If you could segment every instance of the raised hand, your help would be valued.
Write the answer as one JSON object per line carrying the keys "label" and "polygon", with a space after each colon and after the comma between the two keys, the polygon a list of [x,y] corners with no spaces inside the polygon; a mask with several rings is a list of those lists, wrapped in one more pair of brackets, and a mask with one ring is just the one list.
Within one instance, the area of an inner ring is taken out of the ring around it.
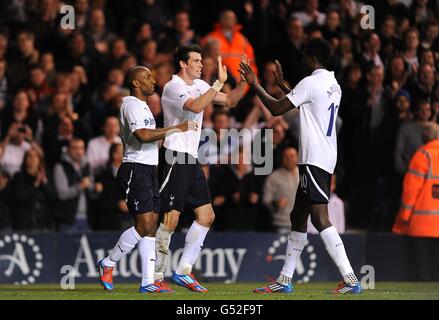
{"label": "raised hand", "polygon": [[241,62],[240,65],[240,69],[239,71],[249,85],[252,85],[256,83],[257,82],[257,78],[255,74],[249,65],[246,63]]}
{"label": "raised hand", "polygon": [[225,83],[227,79],[227,70],[226,66],[222,64],[222,58],[219,54],[217,59],[218,65],[218,81],[222,83]]}
{"label": "raised hand", "polygon": [[[247,55],[246,54],[242,54],[241,57],[241,58],[240,62],[242,63],[246,63],[244,64],[250,65],[250,61]],[[240,76],[240,80],[241,82],[245,82],[246,81],[242,74]]]}
{"label": "raised hand", "polygon": [[279,85],[283,85],[284,83],[284,79],[282,67],[279,61],[277,59],[275,60],[276,70],[273,71],[273,73],[275,77],[276,83]]}

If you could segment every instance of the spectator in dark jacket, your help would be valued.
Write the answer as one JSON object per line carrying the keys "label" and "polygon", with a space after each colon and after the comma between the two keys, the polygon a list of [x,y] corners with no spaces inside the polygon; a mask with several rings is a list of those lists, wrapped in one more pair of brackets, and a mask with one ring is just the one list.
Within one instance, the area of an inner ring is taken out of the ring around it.
{"label": "spectator in dark jacket", "polygon": [[29,67],[34,64],[38,64],[40,53],[36,46],[35,39],[35,33],[28,31],[22,31],[18,33],[17,38],[18,52],[14,56],[14,58],[10,65],[8,69],[10,76],[7,80],[10,80],[10,86],[13,92],[17,91],[18,89],[23,88],[26,84],[27,79],[29,79]]}
{"label": "spectator in dark jacket", "polygon": [[54,226],[50,208],[56,197],[53,187],[47,177],[42,154],[40,149],[32,148],[26,152],[21,171],[15,175],[10,184],[9,191],[10,191],[9,200],[13,229],[23,231],[45,231],[52,230]]}
{"label": "spectator in dark jacket", "polygon": [[93,224],[93,217],[89,209],[89,200],[98,192],[102,191],[102,184],[95,185],[91,171],[85,155],[85,148],[84,141],[78,138],[74,138],[69,142],[67,153],[64,153],[60,162],[55,165],[54,172],[54,178],[56,190],[59,198],[55,211],[55,216],[60,231],[75,232],[89,231],[89,226]]}
{"label": "spectator in dark jacket", "polygon": [[96,182],[101,184],[103,187],[97,198],[94,202],[95,218],[93,229],[96,230],[121,230],[123,215],[128,213],[128,209],[125,201],[121,193],[119,185],[116,178],[118,169],[122,162],[123,154],[123,145],[119,143],[115,143],[111,145],[109,152],[109,160],[104,171],[96,177]]}
{"label": "spectator in dark jacket", "polygon": [[249,163],[248,159],[244,159],[244,154],[243,149],[239,149],[239,161],[237,164],[225,165],[221,167],[221,178],[217,184],[218,190],[214,190],[212,193],[223,198],[221,209],[218,213],[215,226],[218,231],[255,231],[258,225],[258,218],[259,208],[262,202],[261,199],[263,184],[262,177],[254,175],[252,167]]}
{"label": "spectator in dark jacket", "polygon": [[401,125],[398,132],[394,152],[395,169],[400,176],[403,177],[407,170],[410,160],[418,147],[423,146],[422,134],[424,126],[428,123],[432,115],[430,102],[425,101],[419,101],[416,107],[415,120]]}
{"label": "spectator in dark jacket", "polygon": [[420,65],[417,75],[411,82],[407,84],[407,88],[412,95],[414,101],[425,100],[431,102],[433,94],[434,94],[435,78],[434,70],[431,65],[425,64],[421,66]]}

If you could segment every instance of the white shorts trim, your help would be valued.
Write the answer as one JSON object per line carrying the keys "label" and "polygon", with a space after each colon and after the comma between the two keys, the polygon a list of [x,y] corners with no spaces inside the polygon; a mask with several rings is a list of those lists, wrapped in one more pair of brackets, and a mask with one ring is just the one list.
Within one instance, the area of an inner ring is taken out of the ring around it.
{"label": "white shorts trim", "polygon": [[164,189],[166,185],[169,181],[172,170],[177,158],[174,158],[169,171],[162,185],[159,190],[159,193],[161,193],[163,189]]}
{"label": "white shorts trim", "polygon": [[311,171],[310,171],[308,166],[306,166],[306,169],[312,181],[316,188],[323,197],[328,201],[329,201],[328,197],[325,193],[320,187],[317,183],[312,174]]}
{"label": "white shorts trim", "polygon": [[128,180],[126,194],[125,202],[128,203],[128,196],[130,189],[130,184],[132,179],[133,171],[135,169],[131,169],[129,181]]}

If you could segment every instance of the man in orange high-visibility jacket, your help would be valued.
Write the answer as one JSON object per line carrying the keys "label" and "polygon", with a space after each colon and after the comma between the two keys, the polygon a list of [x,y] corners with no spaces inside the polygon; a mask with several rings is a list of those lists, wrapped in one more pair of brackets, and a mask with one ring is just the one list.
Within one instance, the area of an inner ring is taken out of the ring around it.
{"label": "man in orange high-visibility jacket", "polygon": [[423,133],[424,140],[426,144],[417,150],[410,163],[408,171],[404,177],[402,199],[401,207],[393,228],[393,232],[411,237],[410,243],[412,256],[411,255],[412,272],[413,280],[439,281],[439,125],[430,122],[426,127]]}
{"label": "man in orange high-visibility jacket", "polygon": [[250,65],[257,75],[257,67],[255,63],[255,56],[253,47],[245,36],[240,32],[241,26],[237,22],[236,14],[231,10],[226,10],[221,13],[219,20],[219,23],[215,25],[215,30],[211,32],[202,40],[202,45],[213,39],[219,42],[219,54],[221,55],[223,63],[227,66],[227,71],[231,73],[238,84],[241,78],[239,70],[239,66],[243,53],[247,56],[250,61]]}

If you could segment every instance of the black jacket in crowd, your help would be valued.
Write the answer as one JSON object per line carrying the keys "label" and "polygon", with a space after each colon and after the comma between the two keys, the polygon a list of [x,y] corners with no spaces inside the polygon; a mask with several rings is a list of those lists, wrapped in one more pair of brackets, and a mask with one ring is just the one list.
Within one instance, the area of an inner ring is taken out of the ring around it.
{"label": "black jacket in crowd", "polygon": [[[64,200],[58,199],[54,211],[54,215],[58,224],[60,223],[72,225],[75,222],[78,204],[79,203],[80,193],[75,197],[70,199]],[[76,171],[68,157],[63,157],[59,163],[62,167],[66,176],[68,181],[68,185],[71,186],[79,184],[83,178],[90,176],[90,167],[88,163],[85,164],[81,167],[80,172]],[[93,221],[94,217],[90,214],[89,210],[87,210],[89,224],[93,226]],[[89,193],[90,192],[86,191],[87,201],[87,208],[90,208],[89,203]]]}
{"label": "black jacket in crowd", "polygon": [[34,186],[36,178],[30,175],[23,169],[12,178],[9,187],[9,195],[8,199],[11,215],[12,225],[14,230],[31,231],[44,231],[53,230],[53,221],[51,208],[56,198],[55,190],[50,182],[46,184],[42,184],[38,187]]}
{"label": "black jacket in crowd", "polygon": [[100,182],[103,186],[103,190],[93,202],[94,221],[93,230],[120,230],[122,226],[122,221],[123,215],[118,206],[118,202],[123,199],[117,179],[113,171],[113,167],[110,165],[106,167],[104,171],[96,177],[96,182]]}

